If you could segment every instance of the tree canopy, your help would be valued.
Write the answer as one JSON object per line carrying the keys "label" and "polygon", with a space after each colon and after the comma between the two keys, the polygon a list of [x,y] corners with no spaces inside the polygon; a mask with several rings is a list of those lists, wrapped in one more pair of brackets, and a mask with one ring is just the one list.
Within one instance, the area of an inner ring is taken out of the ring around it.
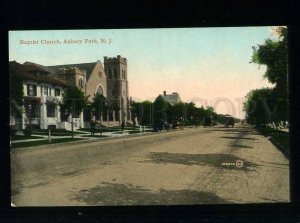
{"label": "tree canopy", "polygon": [[268,39],[265,40],[264,44],[253,47],[252,62],[261,65],[265,65],[267,69],[263,76],[265,78],[271,83],[275,84],[274,88],[265,88],[253,90],[248,93],[246,97],[246,101],[244,104],[244,109],[246,112],[246,118],[249,123],[258,125],[270,122],[276,122],[288,120],[288,61],[287,38],[287,29],[283,27],[278,27],[277,31],[279,38],[278,40]]}
{"label": "tree canopy", "polygon": [[107,107],[107,99],[101,94],[98,93],[94,96],[93,100],[89,105],[89,106],[95,114],[97,119],[100,119],[101,115],[104,115],[102,114],[106,113]]}
{"label": "tree canopy", "polygon": [[10,105],[11,112],[17,116],[17,117],[21,117],[22,113],[23,98],[24,97],[23,86],[23,81],[15,72],[11,71],[9,75],[9,87],[10,103],[11,107]]}
{"label": "tree canopy", "polygon": [[66,89],[65,90],[63,94],[63,100],[61,104],[61,108],[65,110],[68,114],[72,114],[74,116],[80,114],[80,113],[87,105],[87,100],[85,96],[83,91],[82,91],[77,87],[70,87]]}
{"label": "tree canopy", "polygon": [[288,79],[287,77],[288,73],[288,60],[287,37],[287,32],[286,28],[281,27],[278,28],[279,36],[279,40],[275,40],[269,39],[265,40],[264,44],[253,47],[252,62],[261,65],[265,65],[267,68],[264,76],[270,83],[275,84],[275,89],[274,93],[278,93],[277,95],[282,97],[286,97],[287,93]]}

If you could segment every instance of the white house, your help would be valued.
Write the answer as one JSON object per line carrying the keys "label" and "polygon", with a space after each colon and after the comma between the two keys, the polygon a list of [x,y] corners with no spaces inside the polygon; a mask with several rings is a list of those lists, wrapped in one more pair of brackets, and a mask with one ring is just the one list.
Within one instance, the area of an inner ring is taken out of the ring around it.
{"label": "white house", "polygon": [[[25,66],[14,61],[9,63],[10,75],[16,75],[23,80],[23,88],[24,96],[22,109],[19,110],[22,112],[22,118],[15,118],[15,116],[11,114],[10,120],[11,124],[23,129],[28,125],[42,129],[47,129],[50,127],[68,129],[72,128],[70,124],[71,120],[67,120],[64,113],[60,108],[59,103],[61,102],[64,89],[69,86],[66,82],[51,75],[49,75],[49,72],[35,65]],[[73,120],[75,129],[83,127],[83,119],[79,117],[75,117]]]}

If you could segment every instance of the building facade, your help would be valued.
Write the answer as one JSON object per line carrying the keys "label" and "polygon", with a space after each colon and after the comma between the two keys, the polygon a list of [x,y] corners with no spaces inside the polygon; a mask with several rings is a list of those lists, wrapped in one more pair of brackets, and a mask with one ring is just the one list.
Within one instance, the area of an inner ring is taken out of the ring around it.
{"label": "building facade", "polygon": [[[10,62],[10,73],[16,73],[23,79],[24,101],[24,112],[21,126],[24,128],[27,124],[39,126],[42,129],[46,129],[50,126],[57,128],[70,129],[71,117],[66,117],[63,110],[62,112],[58,104],[62,101],[62,94],[67,87],[76,86],[83,91],[89,102],[92,102],[96,94],[102,95],[107,99],[108,109],[98,118],[101,123],[108,126],[120,125],[123,121],[128,125],[131,121],[131,116],[129,98],[127,74],[127,60],[119,55],[114,58],[104,57],[104,68],[100,61],[92,63],[70,64],[51,66],[45,66],[31,62],[27,62],[20,64],[14,61]],[[77,117],[73,119],[75,129],[89,127],[90,122],[93,117],[92,111],[86,109]],[[11,115],[11,120],[15,120]]]}

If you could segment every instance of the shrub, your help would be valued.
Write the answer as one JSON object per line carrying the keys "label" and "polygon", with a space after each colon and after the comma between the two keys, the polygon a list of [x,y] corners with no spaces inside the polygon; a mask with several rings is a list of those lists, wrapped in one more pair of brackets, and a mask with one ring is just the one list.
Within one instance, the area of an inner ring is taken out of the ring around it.
{"label": "shrub", "polygon": [[55,132],[53,131],[56,130],[56,125],[48,125],[48,130],[51,130],[51,132]]}
{"label": "shrub", "polygon": [[14,126],[10,126],[10,134],[11,136],[15,136],[17,131],[16,127]]}
{"label": "shrub", "polygon": [[32,131],[31,127],[26,127],[23,131],[24,136],[28,137],[32,135]]}

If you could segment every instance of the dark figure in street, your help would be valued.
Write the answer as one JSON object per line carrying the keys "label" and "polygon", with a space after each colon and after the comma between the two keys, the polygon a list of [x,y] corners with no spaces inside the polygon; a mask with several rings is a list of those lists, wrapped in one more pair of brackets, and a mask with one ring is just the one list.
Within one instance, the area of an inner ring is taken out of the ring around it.
{"label": "dark figure in street", "polygon": [[125,126],[125,122],[123,120],[121,124],[122,132],[123,133]]}
{"label": "dark figure in street", "polygon": [[231,126],[233,129],[235,122],[233,117],[228,117],[225,123],[225,128],[226,128]]}
{"label": "dark figure in street", "polygon": [[212,118],[208,116],[204,118],[204,123],[203,124],[204,128],[209,127],[207,126],[211,127],[212,125]]}
{"label": "dark figure in street", "polygon": [[96,124],[92,119],[90,123],[91,136],[95,135],[95,128]]}

